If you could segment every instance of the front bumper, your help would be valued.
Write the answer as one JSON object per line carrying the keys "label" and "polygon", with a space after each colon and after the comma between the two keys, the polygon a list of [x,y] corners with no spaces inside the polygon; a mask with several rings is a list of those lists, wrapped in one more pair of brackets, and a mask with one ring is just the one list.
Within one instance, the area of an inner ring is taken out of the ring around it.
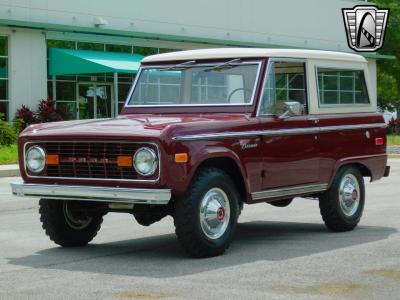
{"label": "front bumper", "polygon": [[123,188],[88,186],[51,185],[37,184],[29,184],[21,182],[14,182],[16,183],[11,183],[12,193],[17,196],[34,197],[44,198],[48,199],[65,200],[91,201],[98,202],[121,203],[138,204],[167,205],[171,198],[171,190],[167,189],[145,189]]}

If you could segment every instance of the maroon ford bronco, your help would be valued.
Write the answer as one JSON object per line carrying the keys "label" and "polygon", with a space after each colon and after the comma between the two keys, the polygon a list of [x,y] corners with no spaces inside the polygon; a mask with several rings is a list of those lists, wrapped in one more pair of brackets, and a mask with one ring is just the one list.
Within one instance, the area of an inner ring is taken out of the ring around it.
{"label": "maroon ford bronco", "polygon": [[209,49],[177,52],[151,56],[144,59],[120,116],[114,119],[85,120],[32,125],[21,134],[19,141],[20,170],[24,182],[12,183],[14,195],[40,198],[40,219],[49,238],[61,246],[84,246],[92,240],[100,228],[103,216],[109,212],[131,213],[139,224],[147,226],[169,215],[173,216],[178,240],[190,255],[197,257],[207,257],[222,254],[232,241],[243,205],[263,202],[280,207],[288,206],[296,196],[319,199],[320,212],[327,227],[333,231],[346,231],[354,229],[360,221],[365,203],[364,176],[374,181],[388,175],[385,128],[383,117],[377,112],[376,87],[366,60],[358,55],[320,51],[265,49]]}

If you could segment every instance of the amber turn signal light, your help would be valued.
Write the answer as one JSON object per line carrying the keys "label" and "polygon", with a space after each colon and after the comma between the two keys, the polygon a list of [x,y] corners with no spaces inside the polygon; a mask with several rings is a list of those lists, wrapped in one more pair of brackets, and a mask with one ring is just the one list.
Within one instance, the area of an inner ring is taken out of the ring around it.
{"label": "amber turn signal light", "polygon": [[133,160],[132,156],[118,156],[117,159],[117,165],[120,167],[132,167],[133,165]]}
{"label": "amber turn signal light", "polygon": [[175,162],[178,163],[187,163],[189,159],[189,157],[187,153],[179,153],[175,154]]}
{"label": "amber turn signal light", "polygon": [[46,166],[47,165],[58,165],[59,163],[59,155],[51,155],[47,154],[45,157]]}

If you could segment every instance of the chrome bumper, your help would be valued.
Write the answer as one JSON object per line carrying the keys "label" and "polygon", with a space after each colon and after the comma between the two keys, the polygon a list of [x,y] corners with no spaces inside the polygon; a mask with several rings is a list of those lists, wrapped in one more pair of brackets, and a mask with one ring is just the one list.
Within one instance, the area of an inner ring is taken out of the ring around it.
{"label": "chrome bumper", "polygon": [[21,182],[11,183],[12,193],[17,196],[36,197],[49,199],[64,200],[92,201],[101,202],[122,203],[141,204],[167,205],[171,198],[171,190],[167,189],[145,189],[123,188],[88,186],[51,185],[35,184],[28,184]]}

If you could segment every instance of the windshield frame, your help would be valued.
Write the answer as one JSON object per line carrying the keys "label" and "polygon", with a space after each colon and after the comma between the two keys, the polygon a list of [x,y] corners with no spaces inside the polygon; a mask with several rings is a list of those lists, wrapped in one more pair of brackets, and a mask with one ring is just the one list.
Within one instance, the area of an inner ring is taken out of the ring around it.
{"label": "windshield frame", "polygon": [[[248,60],[233,64],[236,65],[257,65],[257,72],[254,83],[251,99],[249,103],[234,103],[228,104],[224,103],[216,104],[178,104],[156,105],[134,105],[129,103],[135,90],[143,70],[150,69],[167,69],[171,67],[176,65],[175,63],[159,65],[142,65],[139,69],[125,102],[124,108],[162,108],[185,107],[189,108],[202,107],[250,107],[254,105],[256,98],[257,89],[260,78],[263,61],[261,60]],[[226,61],[217,61],[210,63],[202,63],[200,62],[190,66],[190,68],[197,67],[215,67]]]}

